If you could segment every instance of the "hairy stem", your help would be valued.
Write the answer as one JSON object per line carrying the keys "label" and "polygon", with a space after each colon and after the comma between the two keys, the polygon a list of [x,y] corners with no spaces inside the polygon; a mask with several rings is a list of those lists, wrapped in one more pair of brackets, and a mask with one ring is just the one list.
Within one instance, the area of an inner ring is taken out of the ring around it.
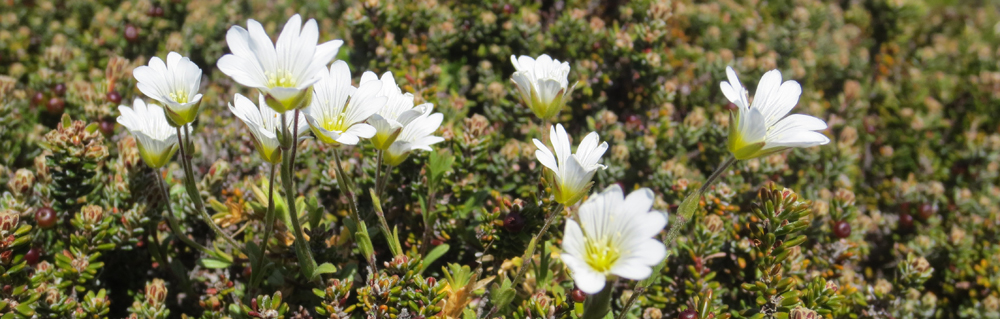
{"label": "hairy stem", "polygon": [[[511,287],[517,287],[518,283],[526,272],[531,261],[534,251],[534,246],[538,244],[551,225],[558,217],[561,213],[564,207],[562,204],[557,204],[555,208],[547,217],[543,226],[537,234],[532,239],[529,243],[529,246],[526,250],[524,256],[522,256],[522,263],[512,282]],[[496,305],[495,303],[485,318],[490,318],[504,305]]]}
{"label": "hairy stem", "polygon": [[275,216],[275,209],[273,192],[276,176],[276,171],[275,164],[272,164],[269,178],[268,191],[268,205],[264,220],[265,224],[265,230],[262,239],[261,247],[262,255],[266,255],[266,252],[270,236],[273,232],[273,228]]}
{"label": "hairy stem", "polygon": [[[192,166],[191,159],[186,149],[191,140],[191,132],[189,126],[184,126],[188,129],[182,130],[179,126],[177,129],[179,138],[181,137],[180,143],[181,162],[185,172],[185,184],[188,194],[202,218],[218,236],[223,238],[235,248],[242,250],[243,248],[230,236],[215,223],[207,212],[202,198],[196,184]],[[183,132],[183,136],[180,134]]]}
{"label": "hairy stem", "polygon": [[605,283],[604,288],[597,294],[587,296],[585,301],[582,319],[600,319],[605,317],[605,316],[610,310],[613,288],[615,281],[613,280]]}
{"label": "hairy stem", "polygon": [[182,229],[178,220],[172,209],[169,193],[160,171],[157,172],[157,182],[165,198],[167,210],[166,216],[169,225],[174,235],[181,241],[188,245],[205,253],[212,253],[209,249],[196,242],[187,236]]}
{"label": "hairy stem", "polygon": [[283,164],[281,166],[281,175],[286,197],[286,202],[295,237],[294,247],[300,264],[300,269],[304,277],[308,280],[312,280],[314,271],[317,266],[315,261],[312,256],[298,217],[298,213],[295,207],[296,204],[295,199],[297,193],[294,186],[293,169],[298,140],[297,131],[299,110],[295,110],[293,124],[293,133],[289,132],[285,113],[281,113],[282,133],[283,142],[281,147]]}
{"label": "hairy stem", "polygon": [[335,168],[337,175],[337,180],[341,189],[345,194],[348,200],[350,214],[356,223],[360,225],[361,219],[355,199],[355,194],[353,190],[353,184],[344,170],[338,150],[334,150]]}

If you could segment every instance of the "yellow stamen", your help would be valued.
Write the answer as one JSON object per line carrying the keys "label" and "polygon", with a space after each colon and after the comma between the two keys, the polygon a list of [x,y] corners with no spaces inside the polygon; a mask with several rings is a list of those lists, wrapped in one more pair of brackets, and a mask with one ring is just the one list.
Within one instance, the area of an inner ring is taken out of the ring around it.
{"label": "yellow stamen", "polygon": [[292,88],[296,87],[296,80],[290,72],[284,70],[280,70],[276,72],[265,72],[267,80],[267,85],[272,88],[277,87],[281,87]]}
{"label": "yellow stamen", "polygon": [[585,262],[595,270],[604,273],[610,271],[613,266],[620,257],[620,253],[617,248],[613,244],[608,236],[604,236],[601,238],[588,238],[585,243],[585,250],[586,254],[584,257]]}

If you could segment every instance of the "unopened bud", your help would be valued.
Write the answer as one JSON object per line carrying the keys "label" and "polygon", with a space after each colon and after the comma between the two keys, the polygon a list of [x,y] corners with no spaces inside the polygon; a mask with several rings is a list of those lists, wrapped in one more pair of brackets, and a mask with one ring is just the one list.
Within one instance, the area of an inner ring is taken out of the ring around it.
{"label": "unopened bud", "polygon": [[19,220],[19,215],[16,211],[8,209],[0,213],[0,236],[6,236],[17,229],[17,227]]}
{"label": "unopened bud", "polygon": [[99,224],[102,220],[104,216],[104,210],[100,206],[92,205],[87,205],[81,209],[81,218],[86,226],[95,226]]}
{"label": "unopened bud", "polygon": [[146,303],[152,307],[158,307],[163,304],[167,296],[168,290],[165,285],[164,280],[157,278],[152,281],[147,283],[145,287],[145,299]]}
{"label": "unopened bud", "polygon": [[25,168],[17,170],[13,179],[8,182],[8,188],[14,195],[22,198],[30,195],[35,182],[35,174]]}

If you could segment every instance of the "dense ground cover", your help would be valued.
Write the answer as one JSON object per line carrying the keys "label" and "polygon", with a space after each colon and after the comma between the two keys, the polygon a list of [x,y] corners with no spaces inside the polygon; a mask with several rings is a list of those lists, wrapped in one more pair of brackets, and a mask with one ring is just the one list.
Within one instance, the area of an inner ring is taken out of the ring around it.
{"label": "dense ground cover", "polygon": [[[574,147],[591,131],[609,144],[588,195],[617,185],[627,194],[651,189],[654,210],[668,213],[668,227],[655,237],[666,242],[667,258],[647,279],[609,281],[610,316],[634,318],[794,317],[867,318],[1000,318],[1000,63],[1000,7],[992,1],[903,0],[551,1],[158,1],[6,0],[0,8],[0,293],[2,318],[136,317],[263,318],[584,317],[602,294],[587,296],[564,261],[567,224],[584,203],[561,204],[551,176],[536,157],[535,137],[549,145],[549,124],[562,123]],[[251,131],[227,106],[238,92],[256,103],[258,91],[221,71],[218,62],[230,49],[226,30],[255,18],[274,40],[294,13],[318,22],[319,42],[343,39],[337,58],[349,66],[355,86],[363,86],[363,71],[392,72],[402,92],[412,93],[415,104],[431,103],[444,122],[431,134],[444,139],[392,166],[377,165],[380,152],[365,138],[355,146],[329,144],[314,136],[300,143],[288,174],[296,185],[274,184],[276,224],[266,232],[272,165],[263,159]],[[754,98],[762,75],[773,68],[802,85],[795,112],[825,120],[829,144],[780,152],[735,162],[701,197],[696,191],[731,154],[727,142],[737,109],[720,86],[730,65]],[[138,89],[134,69],[178,51],[201,69],[201,111],[192,125],[188,170],[179,153],[156,170],[142,157],[132,133],[116,121],[120,105],[135,107],[134,99],[163,105]],[[539,119],[523,100],[514,83],[511,56],[544,54],[569,63],[568,80],[576,85],[558,115]],[[686,197],[699,199],[688,222],[679,217]],[[554,216],[553,226],[533,243],[548,217]],[[532,257],[520,277],[526,247]],[[308,265],[302,257],[307,252],[318,265]],[[205,222],[204,211],[223,235]]]}

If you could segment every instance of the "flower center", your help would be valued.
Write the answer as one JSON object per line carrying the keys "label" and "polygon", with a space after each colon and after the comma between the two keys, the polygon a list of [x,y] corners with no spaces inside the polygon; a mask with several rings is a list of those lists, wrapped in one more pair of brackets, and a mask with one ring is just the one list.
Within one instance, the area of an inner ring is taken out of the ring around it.
{"label": "flower center", "polygon": [[585,243],[585,254],[584,259],[587,264],[595,270],[602,273],[606,273],[609,272],[620,256],[620,252],[613,244],[609,236],[604,236],[600,238],[588,238]]}
{"label": "flower center", "polygon": [[342,132],[346,131],[345,123],[346,117],[344,113],[340,113],[335,117],[327,118],[323,126],[327,131],[336,132]]}
{"label": "flower center", "polygon": [[272,88],[276,87],[280,87],[293,88],[296,86],[296,80],[290,72],[283,70],[279,70],[275,72],[267,72],[265,73],[267,80],[267,85]]}
{"label": "flower center", "polygon": [[188,93],[182,90],[177,90],[169,93],[169,98],[177,103],[182,104],[189,102],[188,101]]}

